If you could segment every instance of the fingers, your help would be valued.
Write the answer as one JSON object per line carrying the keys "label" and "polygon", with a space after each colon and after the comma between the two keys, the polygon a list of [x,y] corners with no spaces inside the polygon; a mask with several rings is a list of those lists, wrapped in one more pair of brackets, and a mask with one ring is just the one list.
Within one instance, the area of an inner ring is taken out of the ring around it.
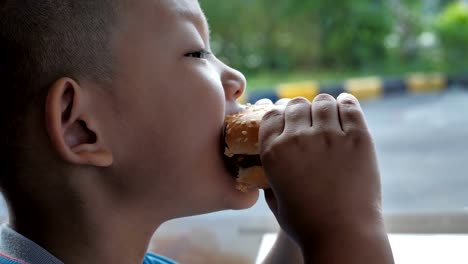
{"label": "fingers", "polygon": [[307,99],[299,97],[289,101],[285,110],[285,132],[291,131],[295,131],[309,128],[312,126],[311,105]]}
{"label": "fingers", "polygon": [[264,190],[265,199],[269,207],[273,212],[277,212],[278,211],[278,207],[276,198],[272,189],[268,189]]}
{"label": "fingers", "polygon": [[262,150],[266,146],[270,145],[274,140],[276,138],[281,135],[284,129],[284,112],[285,106],[277,105],[270,111],[265,114],[262,120],[259,132],[260,144],[262,146]]}
{"label": "fingers", "polygon": [[341,131],[340,121],[338,111],[337,101],[330,95],[326,94],[322,94],[315,97],[315,98],[312,104],[312,113],[313,127],[321,129],[327,131],[331,131],[336,130]]}
{"label": "fingers", "polygon": [[[273,111],[268,112],[263,118],[259,133],[260,141],[262,146],[270,143],[283,132],[284,128],[284,110],[286,106],[291,99],[285,99],[281,99],[276,102]],[[273,104],[271,100],[267,99],[261,99],[254,104],[259,105]]]}
{"label": "fingers", "polygon": [[342,130],[347,133],[354,131],[360,131],[367,130],[367,124],[361,107],[358,100],[351,94],[343,93],[337,98],[339,117],[340,117]]}
{"label": "fingers", "polygon": [[279,100],[274,104],[277,105],[283,105],[285,106],[292,100],[288,98],[284,98]]}
{"label": "fingers", "polygon": [[[281,99],[275,103],[275,110],[270,112],[264,117],[265,123],[263,131],[260,135],[262,137],[270,137],[267,141],[271,140],[280,135],[283,131],[287,132],[295,131],[313,126],[322,130],[341,130],[347,133],[357,130],[362,131],[368,129],[364,115],[358,100],[352,94],[343,93],[335,100],[332,96],[324,94],[318,95],[311,104],[308,100],[303,98],[287,99]],[[255,104],[272,104],[271,100],[266,99],[262,99]]]}
{"label": "fingers", "polygon": [[261,99],[256,102],[255,105],[268,105],[273,104],[271,100],[269,99],[264,98],[266,99]]}

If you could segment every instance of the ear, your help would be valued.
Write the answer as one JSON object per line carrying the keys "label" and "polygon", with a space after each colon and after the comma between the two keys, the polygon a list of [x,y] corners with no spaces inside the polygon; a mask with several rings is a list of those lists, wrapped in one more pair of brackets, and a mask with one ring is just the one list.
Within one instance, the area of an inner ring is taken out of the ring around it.
{"label": "ear", "polygon": [[49,89],[46,102],[46,126],[48,134],[53,146],[62,159],[70,163],[82,165],[88,165],[102,167],[107,167],[113,164],[113,155],[109,147],[105,146],[103,142],[103,135],[99,128],[99,124],[96,116],[91,113],[88,104],[90,100],[86,97],[90,93],[85,93],[81,86],[76,82],[69,78],[61,78],[54,83]]}

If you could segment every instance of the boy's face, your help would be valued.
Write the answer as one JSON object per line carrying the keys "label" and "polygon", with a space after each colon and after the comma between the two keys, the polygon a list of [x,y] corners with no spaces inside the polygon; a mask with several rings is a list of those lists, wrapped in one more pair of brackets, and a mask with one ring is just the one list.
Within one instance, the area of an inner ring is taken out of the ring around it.
{"label": "boy's face", "polygon": [[239,111],[240,107],[235,100],[242,94],[246,84],[242,74],[226,66],[213,55],[204,54],[203,50],[210,51],[208,26],[197,0],[142,0],[132,2],[132,7],[125,11],[126,17],[118,39],[115,41],[119,63],[114,96],[110,100],[115,112],[110,117],[107,134],[111,139],[114,156],[114,166],[119,180],[140,202],[144,200],[174,215],[186,215],[203,213],[224,209],[245,208],[250,206],[257,200],[258,190],[244,195],[235,189],[235,182],[223,165],[220,137],[225,115]]}

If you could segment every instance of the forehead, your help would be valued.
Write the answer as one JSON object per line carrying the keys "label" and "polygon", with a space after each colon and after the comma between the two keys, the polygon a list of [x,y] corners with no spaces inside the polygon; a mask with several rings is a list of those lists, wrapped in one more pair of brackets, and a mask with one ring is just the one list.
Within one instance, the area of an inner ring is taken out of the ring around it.
{"label": "forehead", "polygon": [[200,8],[198,0],[160,0],[160,3],[165,4],[168,6],[169,6],[176,10],[186,10],[196,12],[200,12]]}
{"label": "forehead", "polygon": [[203,17],[203,13],[197,0],[157,0],[156,3],[156,8],[158,13],[163,13],[166,15],[180,16],[184,17],[191,16],[198,16]]}
{"label": "forehead", "polygon": [[188,21],[194,24],[197,29],[207,38],[209,38],[210,30],[208,24],[198,1],[199,0],[159,0],[156,13],[164,13],[155,16],[160,19],[168,18],[168,20],[181,20]]}
{"label": "forehead", "polygon": [[[173,19],[180,20],[186,20],[191,22],[196,25],[199,30],[209,35],[209,31],[207,22],[202,10],[199,4],[198,0],[153,0],[153,4],[155,4],[155,17],[160,20],[166,20],[164,19],[173,20]],[[163,23],[165,21],[159,21]]]}

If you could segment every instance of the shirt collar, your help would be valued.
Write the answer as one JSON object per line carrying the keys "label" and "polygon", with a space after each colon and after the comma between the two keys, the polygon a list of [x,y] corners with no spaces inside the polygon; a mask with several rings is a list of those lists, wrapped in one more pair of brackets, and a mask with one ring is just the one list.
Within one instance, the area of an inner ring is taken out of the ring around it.
{"label": "shirt collar", "polygon": [[0,252],[1,252],[14,258],[20,260],[29,264],[63,264],[63,262],[58,259],[41,247],[29,239],[20,234],[14,230],[6,224],[0,225]]}

